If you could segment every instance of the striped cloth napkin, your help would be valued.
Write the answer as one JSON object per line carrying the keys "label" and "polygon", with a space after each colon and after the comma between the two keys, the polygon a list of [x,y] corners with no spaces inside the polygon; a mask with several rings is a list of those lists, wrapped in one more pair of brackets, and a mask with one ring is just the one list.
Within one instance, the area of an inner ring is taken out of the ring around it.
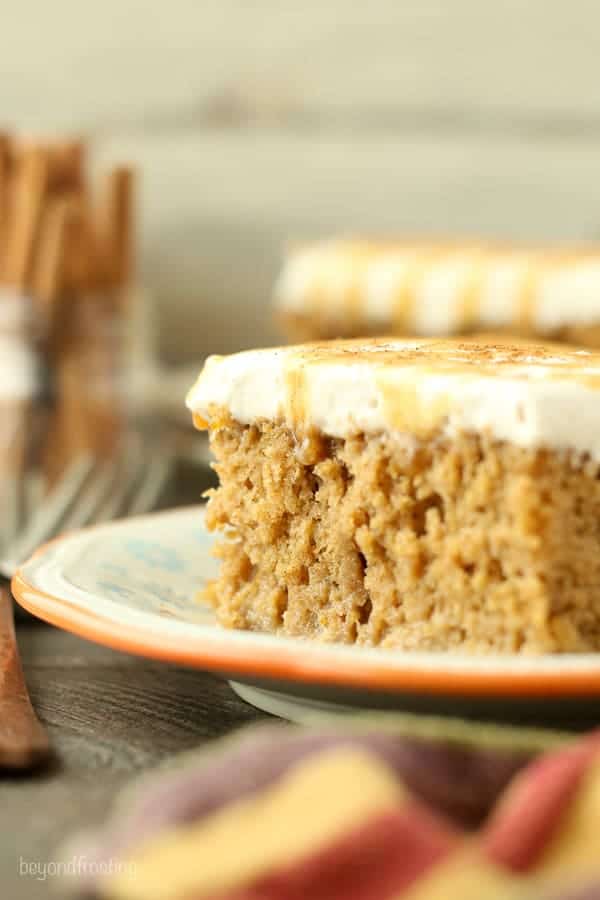
{"label": "striped cloth napkin", "polygon": [[600,897],[600,731],[575,739],[499,728],[485,729],[475,739],[409,737],[386,719],[351,722],[316,728],[275,725],[253,727],[152,774],[127,791],[101,833],[80,836],[67,850],[87,860],[86,876],[75,879],[75,890],[108,900],[389,900],[589,900]]}

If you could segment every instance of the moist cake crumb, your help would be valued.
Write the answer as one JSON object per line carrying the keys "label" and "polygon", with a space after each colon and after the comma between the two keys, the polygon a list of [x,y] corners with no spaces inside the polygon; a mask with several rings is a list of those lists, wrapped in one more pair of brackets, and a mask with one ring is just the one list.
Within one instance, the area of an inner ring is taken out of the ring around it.
{"label": "moist cake crumb", "polygon": [[227,532],[218,549],[222,571],[207,591],[221,624],[228,627],[407,650],[465,650],[473,652],[532,652],[583,651],[600,649],[600,483],[597,464],[568,453],[518,448],[482,435],[439,436],[425,442],[409,442],[384,434],[331,439],[314,430],[301,435],[286,425],[265,421],[243,426],[219,409],[220,426],[210,435],[221,485],[212,495],[207,510],[207,527]]}

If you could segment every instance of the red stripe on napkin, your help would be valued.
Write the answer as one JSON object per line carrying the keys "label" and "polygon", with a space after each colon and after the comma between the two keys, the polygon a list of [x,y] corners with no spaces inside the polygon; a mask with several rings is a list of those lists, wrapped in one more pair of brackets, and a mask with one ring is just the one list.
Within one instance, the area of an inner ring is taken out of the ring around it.
{"label": "red stripe on napkin", "polygon": [[600,752],[600,734],[596,733],[589,738],[569,749],[543,757],[532,764],[517,777],[504,796],[481,837],[483,851],[492,861],[516,871],[524,871],[533,866],[555,833],[565,812],[569,807],[590,764]]}
{"label": "red stripe on napkin", "polygon": [[417,804],[409,803],[405,808],[380,815],[336,842],[296,864],[281,868],[247,887],[211,898],[211,900],[331,900],[383,900],[404,890],[433,866],[449,855],[459,843],[459,838],[447,824]]}

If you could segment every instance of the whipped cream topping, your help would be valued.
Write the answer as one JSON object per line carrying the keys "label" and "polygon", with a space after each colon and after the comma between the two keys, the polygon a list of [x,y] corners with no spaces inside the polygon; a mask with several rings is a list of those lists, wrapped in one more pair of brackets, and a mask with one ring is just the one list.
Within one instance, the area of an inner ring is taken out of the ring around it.
{"label": "whipped cream topping", "polygon": [[294,427],[315,426],[329,435],[342,437],[357,432],[375,433],[387,431],[424,437],[440,429],[449,434],[465,431],[486,432],[522,447],[549,447],[587,453],[600,461],[600,354],[553,344],[539,344],[520,341],[374,339],[361,341],[340,341],[243,352],[226,357],[210,356],[187,398],[187,407],[199,418],[218,428],[218,420],[211,421],[217,407],[225,408],[236,421],[246,424],[262,419],[282,421]]}
{"label": "whipped cream topping", "polygon": [[427,335],[458,333],[471,326],[485,329],[526,324],[541,332],[550,332],[568,326],[600,323],[600,253],[469,245],[403,244],[354,240],[331,240],[292,251],[288,257],[275,287],[275,304],[282,311],[318,319],[342,327],[350,316],[373,327],[382,326]]}
{"label": "whipped cream topping", "polygon": [[0,398],[22,400],[34,395],[38,385],[38,374],[36,356],[31,346],[28,330],[31,316],[29,303],[27,299],[9,290],[1,290],[0,295]]}

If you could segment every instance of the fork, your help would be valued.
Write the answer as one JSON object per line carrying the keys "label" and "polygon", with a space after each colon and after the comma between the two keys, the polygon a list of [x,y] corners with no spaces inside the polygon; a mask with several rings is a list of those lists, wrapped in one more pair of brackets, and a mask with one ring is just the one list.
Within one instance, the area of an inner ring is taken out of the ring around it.
{"label": "fork", "polygon": [[[140,515],[155,508],[172,474],[174,461],[158,444],[147,454],[134,442],[109,462],[99,464],[90,456],[83,457],[72,463],[59,483],[37,512],[26,515],[26,508],[38,492],[35,483],[24,481],[18,489],[10,490],[12,501],[5,520],[11,523],[12,533],[3,548],[3,557],[0,561],[0,574],[9,579],[35,549],[60,533],[97,524],[125,515]],[[8,587],[0,587],[0,769],[27,769],[46,761],[50,752],[50,744],[46,731],[34,712],[25,682],[17,646],[11,597]]]}
{"label": "fork", "polygon": [[150,511],[156,507],[173,472],[174,460],[160,445],[152,447],[149,452],[143,452],[141,442],[131,442],[112,459],[100,464],[91,454],[83,456],[71,463],[61,480],[35,511],[18,513],[28,506],[27,497],[37,494],[35,487],[25,479],[21,485],[20,495],[14,490],[11,499],[12,508],[4,521],[13,521],[12,534],[6,535],[0,558],[0,573],[9,579],[38,547],[59,534],[98,524],[128,515],[139,515]]}

